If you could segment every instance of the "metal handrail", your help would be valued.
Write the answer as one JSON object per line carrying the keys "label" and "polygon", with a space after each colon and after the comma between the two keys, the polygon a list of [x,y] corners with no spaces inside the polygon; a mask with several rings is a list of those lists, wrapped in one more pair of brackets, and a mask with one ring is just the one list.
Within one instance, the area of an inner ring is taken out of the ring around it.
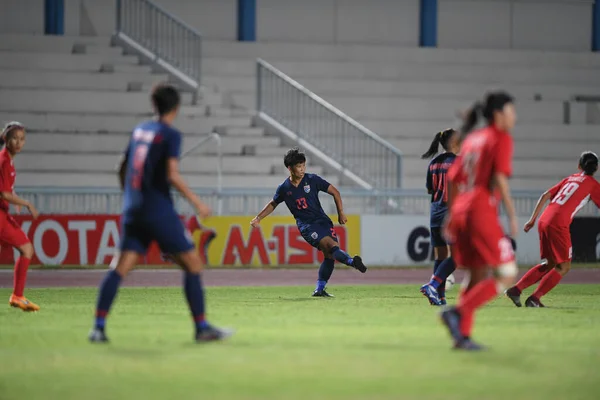
{"label": "metal handrail", "polygon": [[201,139],[197,142],[189,149],[182,153],[181,157],[182,159],[190,155],[194,151],[201,147],[210,141],[215,140],[217,144],[217,159],[218,157],[217,166],[217,194],[219,195],[217,203],[217,215],[221,215],[222,211],[222,199],[220,195],[223,189],[222,168],[222,138],[218,133],[214,132],[208,136]]}
{"label": "metal handrail", "polygon": [[202,37],[199,32],[160,6],[149,0],[117,0],[116,7],[116,33],[115,38],[157,66],[162,68],[175,77],[185,87],[194,93],[194,104],[197,100],[197,92],[201,84],[201,65]]}
{"label": "metal handrail", "polygon": [[[348,144],[348,131],[353,130],[364,139],[364,138],[380,147],[373,150],[376,156],[382,155],[391,157],[395,159],[394,171],[396,176],[395,182],[391,182],[384,172],[378,174],[368,170],[359,163],[348,168],[359,177],[370,183],[375,189],[390,187],[402,188],[402,152],[384,139],[359,123],[331,104],[264,60],[259,58],[257,62],[257,78],[256,104],[259,116],[265,115],[271,120],[291,131],[301,139],[319,148],[318,137],[302,130],[301,123],[297,123],[295,128],[290,126],[289,115],[275,115],[274,109],[280,107],[287,107],[286,111],[294,113],[293,117],[310,120],[312,116],[308,111],[314,104],[321,108],[317,113],[324,111],[330,113],[336,120],[334,125],[340,121],[342,125],[335,133],[341,135],[338,144],[339,159],[332,157],[344,167],[348,167],[348,153],[360,151],[360,146],[352,148]],[[269,99],[266,87],[270,84],[263,75],[264,69],[294,89],[298,93],[292,93],[285,87],[278,87],[273,99]],[[329,132],[322,132],[331,128],[331,123],[327,121],[320,121],[316,118],[315,126],[322,137]],[[266,102],[272,100],[271,110]]]}

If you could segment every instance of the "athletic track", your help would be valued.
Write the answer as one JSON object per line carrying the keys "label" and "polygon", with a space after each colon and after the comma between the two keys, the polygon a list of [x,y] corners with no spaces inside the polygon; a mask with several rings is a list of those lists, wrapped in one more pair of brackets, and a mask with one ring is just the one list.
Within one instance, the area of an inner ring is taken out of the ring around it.
{"label": "athletic track", "polygon": [[[297,285],[312,285],[317,277],[317,267],[313,269],[209,269],[203,273],[203,282],[208,286],[274,286]],[[417,269],[370,269],[365,275],[353,270],[341,268],[335,270],[330,282],[330,286],[341,285],[372,284],[421,284],[427,282],[431,273],[429,268]],[[27,287],[34,288],[65,287],[97,287],[107,270],[30,270],[28,276]],[[124,281],[123,286],[147,287],[168,286],[181,286],[181,271],[174,269],[164,270],[135,270]],[[572,269],[562,282],[567,283],[600,283],[600,269]],[[12,288],[13,280],[12,270],[0,270],[0,288]],[[462,271],[457,271],[456,276],[458,283],[462,278]],[[526,271],[522,270],[521,275]]]}

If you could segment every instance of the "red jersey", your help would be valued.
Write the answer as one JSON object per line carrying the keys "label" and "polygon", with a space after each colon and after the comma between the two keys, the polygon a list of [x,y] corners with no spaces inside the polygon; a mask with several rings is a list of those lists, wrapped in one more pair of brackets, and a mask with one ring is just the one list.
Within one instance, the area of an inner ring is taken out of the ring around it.
{"label": "red jersey", "polygon": [[[0,151],[0,192],[6,192],[13,193],[16,173],[13,160],[10,156],[5,148]],[[0,200],[0,210],[8,212],[9,210],[9,203],[5,200]]]}
{"label": "red jersey", "polygon": [[565,178],[547,191],[551,194],[551,201],[542,214],[540,218],[540,223],[557,227],[569,228],[575,214],[588,203],[590,199],[595,203],[597,207],[600,207],[600,184],[594,178],[583,173],[577,173]]}
{"label": "red jersey", "polygon": [[463,212],[475,210],[480,211],[490,211],[497,214],[497,205],[499,198],[499,194],[493,184],[494,174],[501,173],[508,177],[512,176],[512,165],[513,143],[511,135],[492,126],[489,126],[475,131],[468,135],[462,144],[460,153],[448,172],[448,178],[458,185],[458,191],[452,206],[455,212]]}

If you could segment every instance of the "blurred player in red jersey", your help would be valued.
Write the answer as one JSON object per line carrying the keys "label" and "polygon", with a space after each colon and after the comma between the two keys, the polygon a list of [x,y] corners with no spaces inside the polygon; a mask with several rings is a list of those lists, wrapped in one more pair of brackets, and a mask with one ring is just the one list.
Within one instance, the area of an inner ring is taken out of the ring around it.
{"label": "blurred player in red jersey", "polygon": [[[508,179],[512,173],[513,142],[510,133],[517,119],[512,97],[504,92],[488,93],[484,104],[476,103],[466,116],[462,130],[464,137],[459,154],[447,173],[450,183],[449,214],[444,226],[447,238],[453,245],[453,256],[459,266],[469,271],[469,282],[463,289],[457,306],[446,309],[441,316],[453,339],[455,348],[466,350],[479,350],[483,347],[470,340],[475,311],[512,285],[517,274],[517,268],[510,239],[505,236],[498,214],[498,202],[503,202],[510,221],[510,235],[514,238],[518,232],[517,220],[509,188]],[[477,123],[481,113],[488,125],[469,134]],[[494,277],[488,277],[491,268]]]}
{"label": "blurred player in red jersey", "polygon": [[567,177],[545,192],[539,199],[530,219],[524,226],[525,233],[531,230],[546,202],[551,202],[541,215],[538,225],[541,258],[547,260],[532,268],[521,278],[517,284],[506,291],[507,297],[511,299],[517,307],[521,307],[520,296],[523,290],[533,285],[541,279],[540,284],[531,296],[526,299],[525,303],[526,307],[545,307],[539,299],[553,289],[568,272],[571,266],[572,250],[570,231],[570,225],[575,214],[588,203],[590,199],[600,208],[600,183],[593,178],[594,173],[598,170],[598,156],[589,150],[581,154],[579,161],[580,172]]}
{"label": "blurred player in red jersey", "polygon": [[16,261],[14,269],[14,281],[13,292],[9,300],[10,306],[27,311],[39,311],[39,306],[26,299],[23,295],[29,265],[34,253],[33,247],[27,236],[9,213],[9,204],[27,208],[35,219],[38,215],[36,208],[29,202],[17,196],[14,192],[14,186],[16,175],[13,158],[22,150],[25,143],[25,127],[19,122],[9,122],[3,130],[0,139],[5,145],[0,152],[0,242],[15,248],[19,251],[20,256]]}

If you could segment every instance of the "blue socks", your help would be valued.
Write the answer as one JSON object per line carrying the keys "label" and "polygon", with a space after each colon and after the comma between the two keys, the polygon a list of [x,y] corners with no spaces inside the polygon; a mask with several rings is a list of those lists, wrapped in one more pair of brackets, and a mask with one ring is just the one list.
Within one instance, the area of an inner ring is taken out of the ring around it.
{"label": "blue socks", "polygon": [[335,261],[332,259],[325,259],[322,263],[319,269],[316,291],[323,291],[327,283],[331,276],[334,269],[334,265]]}
{"label": "blue socks", "polygon": [[434,261],[433,270],[433,274],[435,274],[439,266],[444,260],[436,260]]}
{"label": "blue socks", "polygon": [[115,270],[110,270],[106,275],[100,287],[97,302],[96,312],[95,329],[104,330],[106,317],[115,298],[122,278]]}
{"label": "blue socks", "polygon": [[346,252],[342,250],[337,246],[336,246],[331,249],[331,254],[333,255],[334,259],[348,266],[352,266],[353,260],[353,258],[349,256]]}
{"label": "blue socks", "polygon": [[434,275],[431,280],[429,284],[436,288],[440,287],[442,283],[445,283],[447,277],[455,271],[456,265],[452,257],[450,257],[442,261],[434,273]]}
{"label": "blue socks", "polygon": [[205,320],[205,309],[204,294],[199,273],[194,273],[184,272],[184,291],[196,328],[198,331],[208,327],[208,323]]}

